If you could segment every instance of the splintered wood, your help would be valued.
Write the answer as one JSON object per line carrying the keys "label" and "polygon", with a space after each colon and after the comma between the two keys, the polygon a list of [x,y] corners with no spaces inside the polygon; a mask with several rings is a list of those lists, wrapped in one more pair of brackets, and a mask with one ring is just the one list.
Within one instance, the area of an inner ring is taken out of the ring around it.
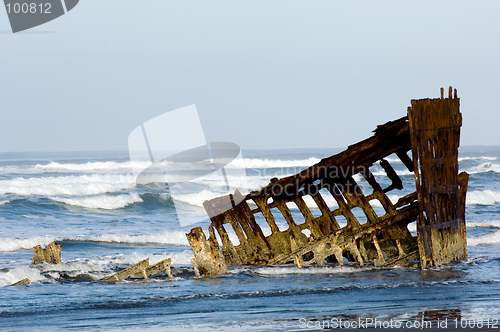
{"label": "splintered wood", "polygon": [[[467,257],[465,234],[465,198],[468,176],[465,172],[458,175],[458,150],[461,122],[458,96],[451,97],[451,86],[449,98],[412,100],[407,116],[377,127],[372,137],[351,146],[347,150],[322,160],[318,163],[294,175],[278,179],[274,177],[266,187],[242,197],[240,192],[203,202],[211,221],[208,240],[200,227],[192,229],[187,236],[200,271],[203,275],[215,275],[227,273],[227,266],[244,265],[294,264],[300,267],[312,264],[322,265],[326,262],[342,265],[346,261],[354,261],[362,265],[369,261],[378,266],[403,265],[419,265],[423,268],[437,266]],[[388,197],[387,192],[404,187],[402,181],[386,158],[395,153],[409,171],[415,174],[416,191],[401,198],[394,204]],[[368,168],[378,162],[392,184],[383,189]],[[305,222],[296,223],[289,209],[288,204],[296,204]],[[255,217],[264,218],[271,231],[271,235],[265,236]],[[322,215],[314,217],[306,203],[306,198],[315,202]],[[276,213],[281,214],[289,227],[281,231],[275,222]],[[331,210],[325,202],[325,193],[333,197],[339,207]],[[368,195],[362,191],[355,178],[366,180],[370,187]],[[417,237],[412,236],[406,225],[417,220]],[[240,242],[234,246],[228,235],[226,227],[230,227]],[[373,209],[374,204],[383,207],[384,213],[378,216]],[[363,218],[355,217],[354,210],[362,211]],[[348,222],[345,227],[338,226],[340,218]],[[221,208],[231,201],[233,208]],[[248,202],[257,206],[253,210]],[[216,231],[222,243],[217,241]]]}

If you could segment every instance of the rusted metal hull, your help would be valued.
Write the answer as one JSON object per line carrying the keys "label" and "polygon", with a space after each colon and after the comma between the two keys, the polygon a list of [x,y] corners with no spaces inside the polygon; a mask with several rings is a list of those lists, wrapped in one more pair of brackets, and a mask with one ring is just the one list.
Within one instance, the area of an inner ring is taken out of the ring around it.
{"label": "rusted metal hull", "polygon": [[[461,122],[459,98],[413,100],[407,116],[377,127],[372,137],[351,146],[347,150],[327,158],[295,175],[280,179],[272,178],[268,186],[244,196],[237,191],[233,194],[203,202],[211,221],[208,240],[200,227],[192,230],[187,236],[202,275],[226,274],[228,265],[264,265],[293,263],[300,267],[312,264],[322,265],[329,261],[344,265],[344,258],[363,264],[370,261],[379,266],[420,264],[422,268],[444,264],[467,257],[465,234],[465,196],[468,178],[466,174],[458,176],[458,148]],[[410,172],[414,172],[417,191],[401,198],[393,205],[386,192],[402,188],[402,181],[385,158],[395,153]],[[392,184],[383,189],[368,168],[378,161]],[[265,237],[256,220],[257,215],[264,218],[273,233]],[[314,200],[322,216],[314,217],[304,200],[307,196]],[[299,224],[292,216],[287,204],[296,204],[303,218]],[[280,230],[275,221],[275,213],[281,214],[288,224],[288,230]],[[226,227],[231,227],[238,238],[240,245],[234,246],[227,233]],[[324,195],[332,195],[339,207],[332,210],[326,204]],[[417,220],[417,239],[408,230],[407,225]],[[362,191],[355,178],[368,182],[370,193]],[[377,215],[372,206],[375,201],[384,208],[384,215]],[[360,222],[353,213],[353,209],[361,209],[365,222]],[[347,219],[347,226],[340,228],[337,218]],[[226,209],[227,202],[232,202],[233,208]],[[249,202],[254,203],[257,208],[251,209]],[[222,243],[217,242],[216,231]],[[413,160],[408,156],[410,150]]]}

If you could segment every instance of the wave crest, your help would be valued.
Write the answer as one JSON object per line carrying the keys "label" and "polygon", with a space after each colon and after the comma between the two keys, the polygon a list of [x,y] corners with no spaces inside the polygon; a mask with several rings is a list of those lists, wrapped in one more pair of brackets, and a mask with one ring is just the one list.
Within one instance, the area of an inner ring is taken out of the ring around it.
{"label": "wave crest", "polygon": [[70,176],[56,177],[39,177],[23,178],[21,177],[9,180],[4,180],[0,181],[0,195],[13,194],[23,196],[50,196],[65,195],[80,196],[93,195],[114,192],[135,187],[135,178],[131,175],[103,175],[93,174],[91,175]]}
{"label": "wave crest", "polygon": [[122,208],[134,203],[143,202],[138,193],[132,193],[130,194],[116,195],[112,196],[108,195],[102,195],[90,197],[65,198],[57,197],[50,197],[51,200],[69,205],[82,207],[86,208],[97,209],[103,209],[110,210]]}

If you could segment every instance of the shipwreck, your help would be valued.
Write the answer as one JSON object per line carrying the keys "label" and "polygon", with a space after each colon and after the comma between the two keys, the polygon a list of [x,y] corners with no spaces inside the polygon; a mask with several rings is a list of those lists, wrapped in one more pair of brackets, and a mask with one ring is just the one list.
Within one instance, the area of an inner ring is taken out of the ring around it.
{"label": "shipwreck", "polygon": [[[322,265],[326,263],[343,265],[345,261],[374,264],[378,266],[418,266],[423,269],[467,258],[465,214],[465,202],[468,180],[468,173],[458,173],[458,151],[462,121],[456,89],[450,87],[447,99],[442,88],[440,98],[412,100],[405,117],[377,126],[372,137],[350,146],[343,152],[330,156],[294,175],[279,179],[274,177],[266,187],[243,196],[238,192],[203,202],[204,207],[211,220],[207,237],[201,227],[193,228],[187,237],[202,275],[217,275],[227,273],[227,266],[244,265],[269,265],[294,264],[299,267],[313,264]],[[416,190],[393,203],[386,193],[403,187],[402,181],[386,158],[392,154],[396,155],[409,171],[414,174]],[[368,168],[378,162],[392,184],[383,189]],[[296,223],[287,205],[290,201],[295,203],[303,216],[302,223]],[[304,201],[305,196],[311,196],[322,214],[315,218]],[[254,216],[261,213],[273,233],[266,237]],[[281,232],[270,209],[279,212],[288,224],[288,229]],[[324,188],[334,197],[338,207],[331,210],[320,192]],[[355,180],[355,176],[364,178],[371,188],[369,194],[363,192]],[[233,245],[226,230],[230,226],[239,240],[239,245]],[[408,224],[416,221],[417,236],[413,236],[408,229]],[[372,207],[375,200],[385,213],[379,216]],[[356,218],[352,210],[359,207],[366,218]],[[344,217],[348,225],[340,228],[338,219]]]}

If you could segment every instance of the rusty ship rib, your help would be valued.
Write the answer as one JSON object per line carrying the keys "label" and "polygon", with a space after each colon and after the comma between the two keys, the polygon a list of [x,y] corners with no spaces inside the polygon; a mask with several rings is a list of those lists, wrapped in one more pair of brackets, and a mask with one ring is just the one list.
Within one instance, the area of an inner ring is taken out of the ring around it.
{"label": "rusty ship rib", "polygon": [[[465,199],[469,175],[464,172],[458,174],[458,151],[462,121],[456,89],[450,87],[448,97],[444,99],[444,91],[441,87],[441,98],[412,100],[405,117],[377,126],[372,137],[350,146],[343,152],[333,155],[294,175],[278,179],[274,177],[266,187],[243,196],[239,192],[207,201],[203,204],[211,220],[208,239],[199,226],[186,234],[201,274],[214,275],[227,273],[227,266],[295,264],[299,267],[315,264],[323,265],[327,262],[343,265],[345,259],[362,264],[373,262],[376,266],[411,265],[423,268],[442,265],[467,257],[465,218]],[[400,198],[394,205],[386,194],[390,191],[403,188],[402,181],[386,158],[394,153],[415,177],[416,191]],[[375,163],[380,164],[391,183],[388,187],[382,188],[368,168]],[[288,224],[288,230],[281,231],[276,224],[272,208],[277,208]],[[255,217],[258,213],[262,214],[273,233],[265,237]],[[303,222],[299,224],[294,220],[288,206],[289,201],[295,203],[303,217]],[[322,214],[315,218],[303,199],[310,195]],[[365,195],[354,178],[357,174],[367,181],[372,192]],[[325,188],[339,206],[331,211],[321,192]],[[229,238],[226,227],[231,227],[240,242],[235,247]],[[374,201],[383,207],[385,214],[378,216],[373,209]],[[407,226],[416,220],[417,236],[412,236]],[[359,207],[366,218],[356,218],[352,210]],[[346,227],[339,227],[338,219],[343,217],[347,222]],[[217,242],[216,231],[222,243]]]}

